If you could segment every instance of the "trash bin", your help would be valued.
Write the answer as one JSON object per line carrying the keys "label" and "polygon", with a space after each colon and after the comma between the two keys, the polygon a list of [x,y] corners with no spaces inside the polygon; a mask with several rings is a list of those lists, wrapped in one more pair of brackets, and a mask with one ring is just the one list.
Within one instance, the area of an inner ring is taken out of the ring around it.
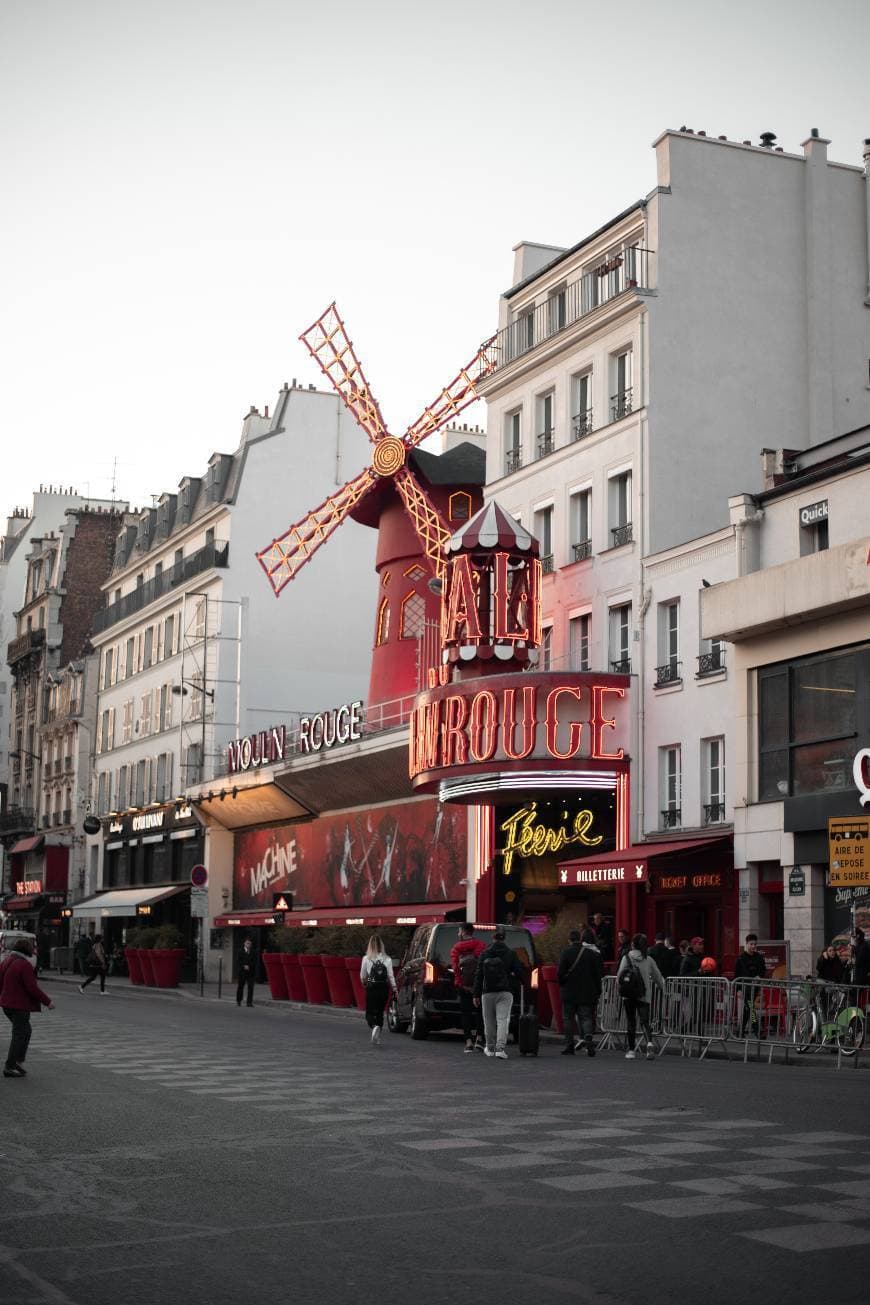
{"label": "trash bin", "polygon": [[73,952],[72,948],[63,946],[57,946],[50,949],[50,963],[49,968],[63,974],[64,970],[72,971],[73,967]]}

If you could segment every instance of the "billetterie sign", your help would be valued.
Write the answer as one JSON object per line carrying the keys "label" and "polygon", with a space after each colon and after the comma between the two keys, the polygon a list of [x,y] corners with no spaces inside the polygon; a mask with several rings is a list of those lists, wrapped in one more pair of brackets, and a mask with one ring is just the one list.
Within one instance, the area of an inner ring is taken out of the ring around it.
{"label": "billetterie sign", "polygon": [[544,762],[551,768],[579,766],[583,761],[620,762],[627,756],[629,739],[628,676],[579,673],[527,672],[457,681],[428,690],[417,697],[410,724],[409,773],[415,788],[427,788],[475,771],[515,772]]}

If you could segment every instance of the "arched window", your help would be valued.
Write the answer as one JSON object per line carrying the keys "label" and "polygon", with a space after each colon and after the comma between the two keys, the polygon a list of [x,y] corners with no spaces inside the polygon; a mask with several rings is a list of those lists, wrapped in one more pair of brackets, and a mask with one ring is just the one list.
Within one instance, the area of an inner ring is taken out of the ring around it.
{"label": "arched window", "polygon": [[423,596],[415,592],[411,592],[403,598],[401,605],[400,638],[405,639],[415,639],[421,637],[425,628],[426,606]]}
{"label": "arched window", "polygon": [[386,643],[389,637],[389,600],[385,597],[379,605],[376,634],[376,646],[380,646]]}
{"label": "arched window", "polygon": [[471,511],[471,498],[469,494],[461,491],[451,494],[449,501],[449,519],[452,521],[464,521],[469,519]]}

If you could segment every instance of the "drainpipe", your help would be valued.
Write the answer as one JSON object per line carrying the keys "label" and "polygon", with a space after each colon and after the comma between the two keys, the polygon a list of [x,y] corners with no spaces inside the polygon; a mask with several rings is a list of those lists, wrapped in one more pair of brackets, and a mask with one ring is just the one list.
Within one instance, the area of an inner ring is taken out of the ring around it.
{"label": "drainpipe", "polygon": [[865,222],[867,241],[867,292],[864,302],[870,308],[870,138],[866,138],[863,143],[863,154],[865,185]]}
{"label": "drainpipe", "polygon": [[652,591],[649,587],[642,591],[642,599],[638,612],[639,631],[640,635],[638,689],[638,745],[637,750],[638,772],[637,783],[631,786],[636,790],[637,831],[636,829],[635,840],[643,838],[645,805],[645,712],[644,708],[645,696],[645,618],[651,602]]}
{"label": "drainpipe", "polygon": [[644,830],[645,792],[645,618],[652,596],[651,588],[644,589],[644,560],[649,548],[645,479],[647,452],[648,419],[647,414],[648,392],[648,343],[649,313],[645,310],[641,313],[639,325],[639,378],[642,385],[641,402],[642,413],[639,430],[638,470],[637,477],[638,483],[639,555],[641,602],[638,613],[639,647],[638,657],[639,661],[637,719],[638,737],[635,777],[631,787],[636,793],[635,808],[637,815],[636,839],[642,838]]}

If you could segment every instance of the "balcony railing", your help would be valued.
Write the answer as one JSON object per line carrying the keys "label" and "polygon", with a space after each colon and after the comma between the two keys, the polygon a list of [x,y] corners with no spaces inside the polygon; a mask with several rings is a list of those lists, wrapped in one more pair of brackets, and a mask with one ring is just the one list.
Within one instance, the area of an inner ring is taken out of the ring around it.
{"label": "balcony railing", "polygon": [[[55,775],[60,775],[62,768],[62,759],[58,757],[54,760],[53,767],[53,771]],[[46,767],[47,772],[49,767]]]}
{"label": "balcony railing", "polygon": [[632,398],[632,388],[630,387],[610,397],[610,405],[611,421],[614,422],[628,415],[633,411]]}
{"label": "balcony railing", "polygon": [[679,827],[681,823],[681,809],[673,807],[661,811],[661,829],[670,829]]}
{"label": "balcony railing", "polygon": [[73,770],[74,766],[74,761],[73,756],[69,755],[64,758],[64,771],[69,773]]}
{"label": "balcony railing", "polygon": [[624,674],[631,674],[631,661],[630,657],[626,657],[619,660],[615,660],[611,661],[611,668],[613,673]]}
{"label": "balcony railing", "polygon": [[563,301],[560,295],[555,308],[553,300],[542,303],[521,315],[510,325],[498,332],[496,339],[496,367],[503,367],[568,329],[576,322],[624,293],[651,287],[654,251],[639,247],[613,251],[603,256],[600,264],[566,286]]}
{"label": "balcony railing", "polygon": [[714,802],[704,804],[703,808],[704,814],[704,824],[709,825],[718,823],[722,823],[725,819],[725,806],[724,802]]}
{"label": "balcony railing", "polygon": [[552,428],[537,435],[537,457],[540,459],[553,452],[554,444],[554,431]]}
{"label": "balcony railing", "polygon": [[522,452],[520,448],[511,448],[506,451],[505,458],[505,474],[511,474],[521,468],[522,464]]}
{"label": "balcony railing", "polygon": [[96,613],[93,626],[94,632],[99,633],[119,621],[141,610],[155,600],[165,595],[194,577],[214,567],[222,568],[228,566],[229,544],[224,541],[206,545],[117,601]]}
{"label": "balcony railing", "polygon": [[615,548],[633,542],[633,532],[632,523],[630,522],[611,528],[612,543],[611,547]]}
{"label": "balcony railing", "polygon": [[592,543],[591,538],[572,544],[573,560],[576,562],[590,558],[592,555]]}
{"label": "balcony railing", "polygon": [[572,419],[572,436],[574,441],[578,440],[592,433],[593,429],[593,410],[590,408],[585,411],[575,414]]}
{"label": "balcony railing", "polygon": [[71,824],[72,820],[72,814],[71,809],[66,809],[63,811],[62,822],[65,826]]}
{"label": "balcony railing", "polygon": [[716,673],[725,669],[725,648],[716,648],[709,652],[699,655],[697,659],[697,678],[702,678]]}
{"label": "balcony railing", "polygon": [[5,812],[0,813],[0,835],[7,835],[31,832],[35,829],[35,813],[32,809],[16,806],[9,806]]}
{"label": "balcony railing", "polygon": [[664,664],[655,668],[656,676],[654,687],[660,687],[679,682],[681,681],[681,662],[677,660],[672,660]]}
{"label": "balcony railing", "polygon": [[7,647],[7,664],[13,665],[41,649],[45,643],[45,629],[40,629],[26,631],[10,642]]}
{"label": "balcony railing", "polygon": [[541,566],[543,574],[551,574],[554,570],[554,554],[547,554],[540,557]]}

